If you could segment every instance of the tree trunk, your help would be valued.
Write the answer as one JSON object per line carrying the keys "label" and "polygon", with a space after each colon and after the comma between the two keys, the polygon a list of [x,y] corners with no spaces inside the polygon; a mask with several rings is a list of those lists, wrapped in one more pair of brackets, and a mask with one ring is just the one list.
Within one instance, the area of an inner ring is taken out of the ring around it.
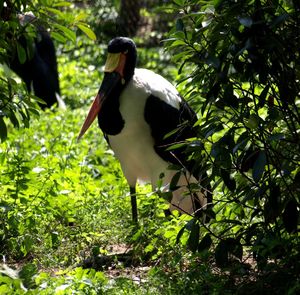
{"label": "tree trunk", "polygon": [[134,37],[138,29],[138,25],[140,20],[140,3],[139,1],[131,0],[121,0],[119,15],[119,33],[123,36]]}

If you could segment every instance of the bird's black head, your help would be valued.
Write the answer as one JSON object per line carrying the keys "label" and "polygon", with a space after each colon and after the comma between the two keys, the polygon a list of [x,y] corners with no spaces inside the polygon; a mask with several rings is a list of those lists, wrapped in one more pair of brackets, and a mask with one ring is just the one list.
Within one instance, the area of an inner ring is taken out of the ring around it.
{"label": "bird's black head", "polygon": [[109,42],[108,47],[108,52],[113,53],[119,53],[123,52],[124,53],[127,51],[136,53],[136,47],[134,42],[130,38],[124,37],[116,37]]}
{"label": "bird's black head", "polygon": [[131,39],[124,37],[116,37],[109,42],[108,47],[108,55],[111,54],[122,54],[125,56],[124,75],[124,79],[127,84],[134,74],[134,70],[136,65],[137,59],[137,52],[135,43]]}
{"label": "bird's black head", "polygon": [[121,93],[131,79],[133,77],[137,59],[137,52],[135,44],[131,39],[123,37],[118,37],[111,40],[108,45],[107,59],[105,65],[104,72],[104,77],[101,86],[85,121],[78,137],[79,138],[83,135],[100,112],[101,109],[106,105],[108,101],[114,100],[118,100]]}

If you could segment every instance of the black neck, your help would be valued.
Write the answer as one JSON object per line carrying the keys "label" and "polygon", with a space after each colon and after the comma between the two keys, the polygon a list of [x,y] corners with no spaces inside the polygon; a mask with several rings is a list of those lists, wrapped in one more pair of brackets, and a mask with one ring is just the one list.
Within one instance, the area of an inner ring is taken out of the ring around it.
{"label": "black neck", "polygon": [[130,81],[134,74],[134,72],[136,65],[137,59],[137,55],[136,50],[132,50],[127,53],[126,59],[126,63],[124,69],[124,74],[125,84],[126,84]]}
{"label": "black neck", "polygon": [[109,95],[105,100],[99,113],[98,114],[98,122],[99,126],[104,133],[108,135],[116,135],[120,133],[124,126],[124,121],[119,110],[120,103],[119,98],[125,86],[119,81],[115,87],[111,91]]}

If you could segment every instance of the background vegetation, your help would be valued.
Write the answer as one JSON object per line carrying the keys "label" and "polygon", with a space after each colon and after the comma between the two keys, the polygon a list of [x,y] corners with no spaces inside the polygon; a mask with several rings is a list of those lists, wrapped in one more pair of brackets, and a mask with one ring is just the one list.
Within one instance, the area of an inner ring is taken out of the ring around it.
{"label": "background vegetation", "polygon": [[[299,59],[300,6],[296,0],[196,1],[189,0],[157,1],[87,1],[24,0],[13,2],[13,12],[8,20],[4,9],[9,1],[0,1],[0,65],[0,133],[2,141],[0,148],[0,251],[3,262],[0,269],[0,294],[148,294],[295,294],[299,292],[299,198],[300,192],[299,155],[299,80],[300,76]],[[146,186],[139,187],[138,201],[140,220],[138,228],[131,224],[128,189],[118,163],[107,146],[96,124],[80,143],[76,143],[76,137],[87,110],[101,82],[106,45],[111,38],[122,33],[133,36],[139,48],[139,66],[152,69],[171,80],[198,113],[199,137],[187,143],[187,149],[207,173],[214,190],[214,205],[208,214],[212,217],[208,224],[187,215],[165,218],[163,210],[167,205]],[[22,28],[15,13],[32,11],[49,31],[56,43],[62,96],[69,108],[64,112],[55,108],[41,113],[37,104],[39,100],[27,92],[21,81],[7,66],[11,49],[16,48],[20,61],[26,57],[26,50],[17,41],[20,34],[32,39],[36,34],[34,24]],[[133,27],[123,33],[124,14],[118,12],[125,7],[136,19],[127,25]]]}

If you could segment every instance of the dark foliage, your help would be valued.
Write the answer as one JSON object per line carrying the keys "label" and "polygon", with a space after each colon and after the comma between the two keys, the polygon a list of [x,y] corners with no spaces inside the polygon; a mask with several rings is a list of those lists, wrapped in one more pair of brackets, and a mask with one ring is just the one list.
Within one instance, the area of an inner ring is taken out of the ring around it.
{"label": "dark foliage", "polygon": [[[199,121],[199,137],[203,144],[197,153],[206,156],[210,178],[221,192],[214,209],[217,214],[218,222],[211,221],[211,231],[219,240],[215,251],[216,261],[221,267],[227,266],[231,255],[241,259],[243,248],[250,247],[262,267],[270,259],[277,259],[284,264],[293,261],[299,250],[299,205],[300,199],[299,182],[300,142],[299,134],[300,126],[299,94],[300,60],[300,18],[300,6],[298,1],[235,1],[175,1],[176,9],[181,8],[184,13],[179,19],[166,44],[174,53],[174,60],[182,63],[181,68],[191,68],[189,76],[182,79],[190,93],[190,98],[201,102],[202,117]],[[200,250],[205,245],[210,246],[207,237],[199,243]],[[294,251],[287,251],[287,244]]]}

